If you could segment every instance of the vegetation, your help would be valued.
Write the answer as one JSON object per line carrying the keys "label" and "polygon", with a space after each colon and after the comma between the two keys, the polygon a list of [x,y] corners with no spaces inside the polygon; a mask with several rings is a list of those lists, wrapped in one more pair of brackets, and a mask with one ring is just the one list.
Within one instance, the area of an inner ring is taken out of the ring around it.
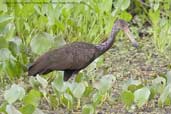
{"label": "vegetation", "polygon": [[[18,0],[1,0],[0,3],[0,85],[0,113],[5,114],[33,114],[70,113],[79,112],[85,114],[91,114],[101,112],[116,113],[135,112],[147,108],[151,104],[154,109],[161,108],[156,112],[162,114],[161,109],[171,105],[171,66],[170,62],[171,54],[171,0],[97,0],[76,0],[68,1],[56,0],[52,2],[49,0],[28,1]],[[130,23],[130,28],[141,46],[137,49],[133,49],[125,39],[119,37],[126,37],[120,32],[114,48],[99,58],[75,77],[75,81],[71,80],[67,82],[63,82],[63,72],[53,72],[44,76],[28,77],[26,72],[29,65],[36,57],[51,49],[60,47],[67,43],[78,41],[90,42],[96,44],[101,42],[106,39],[110,31],[115,20],[123,19]],[[135,71],[143,66],[150,66],[147,70]],[[107,106],[106,111],[103,111],[105,106]],[[151,77],[150,71],[154,72]],[[116,69],[120,69],[118,74]],[[116,109],[113,112],[112,108]]]}

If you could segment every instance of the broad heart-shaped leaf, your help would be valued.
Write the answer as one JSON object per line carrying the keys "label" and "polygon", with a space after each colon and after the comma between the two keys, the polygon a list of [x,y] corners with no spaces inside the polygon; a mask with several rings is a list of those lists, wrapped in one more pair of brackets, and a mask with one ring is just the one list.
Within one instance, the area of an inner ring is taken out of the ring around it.
{"label": "broad heart-shaped leaf", "polygon": [[9,50],[10,49],[5,48],[1,48],[0,51],[0,61],[10,60],[8,59],[12,60],[15,60],[15,58],[11,53]]}
{"label": "broad heart-shaped leaf", "polygon": [[106,12],[110,12],[111,10],[112,4],[112,0],[106,0],[108,1],[105,0],[104,1],[98,2],[96,3],[100,6],[97,6],[101,9],[99,10],[101,13]]}
{"label": "broad heart-shaped leaf", "polygon": [[161,93],[166,85],[166,79],[162,77],[158,77],[156,78],[153,80],[152,81],[153,90],[154,88],[157,93]]}
{"label": "broad heart-shaped leaf", "polygon": [[14,17],[12,16],[7,15],[3,15],[3,17],[1,14],[0,19],[0,23],[2,23],[8,21],[12,19],[14,19]]}
{"label": "broad heart-shaped leaf", "polygon": [[134,101],[134,94],[130,91],[125,91],[121,93],[121,99],[124,104],[129,107],[131,106]]}
{"label": "broad heart-shaped leaf", "polygon": [[9,41],[13,42],[18,46],[20,46],[22,43],[22,41],[20,37],[12,37],[14,38]]}
{"label": "broad heart-shaped leaf", "polygon": [[5,27],[3,31],[5,39],[9,41],[10,40],[13,38],[15,30],[15,26],[14,23],[8,23]]}
{"label": "broad heart-shaped leaf", "polygon": [[35,107],[33,105],[29,104],[28,105],[24,105],[21,109],[20,107],[20,111],[23,113],[21,114],[31,114],[35,111]]}
{"label": "broad heart-shaped leaf", "polygon": [[73,96],[79,99],[81,98],[85,90],[85,85],[84,84],[80,82],[81,83],[75,83],[72,89],[72,92]]}
{"label": "broad heart-shaped leaf", "polygon": [[115,3],[115,7],[121,9],[123,11],[128,8],[130,4],[130,0],[119,0]]}
{"label": "broad heart-shaped leaf", "polygon": [[11,80],[12,79],[13,79],[17,77],[21,76],[21,74],[23,71],[21,63],[18,62],[20,61],[6,60],[4,65],[4,69],[6,73],[7,73]]}
{"label": "broad heart-shaped leaf", "polygon": [[50,34],[46,33],[38,33],[40,34],[36,34],[31,41],[30,45],[33,52],[39,54],[46,52],[48,50],[50,49],[48,48],[51,48],[53,44],[53,39],[54,39]]}
{"label": "broad heart-shaped leaf", "polygon": [[129,13],[125,11],[124,11],[120,13],[119,18],[124,20],[129,21],[132,19],[132,15]]}
{"label": "broad heart-shaped leaf", "polygon": [[4,97],[6,101],[10,104],[14,103],[15,101],[19,99],[20,101],[25,95],[25,90],[21,87],[19,85],[13,84],[10,89],[5,91]]}
{"label": "broad heart-shaped leaf", "polygon": [[43,88],[46,88],[48,84],[47,80],[38,75],[37,74],[36,78]]}
{"label": "broad heart-shaped leaf", "polygon": [[41,98],[41,95],[39,91],[34,89],[33,89],[31,90],[30,90],[28,94],[25,96],[23,100],[26,105],[30,104],[36,107],[37,107]]}
{"label": "broad heart-shaped leaf", "polygon": [[36,79],[36,78],[31,76],[29,79],[29,84],[34,88],[36,88],[40,86],[40,84]]}
{"label": "broad heart-shaped leaf", "polygon": [[129,90],[133,92],[141,86],[141,81],[137,80],[129,79],[128,81],[123,84],[123,88],[124,92],[125,90]]}
{"label": "broad heart-shaped leaf", "polygon": [[9,114],[23,114],[21,112],[16,109],[13,105],[10,104],[6,106],[6,112]]}
{"label": "broad heart-shaped leaf", "polygon": [[164,89],[164,90],[161,95],[159,99],[159,105],[161,103],[163,105],[168,97],[171,97],[171,84],[168,84]]}
{"label": "broad heart-shaped leaf", "polygon": [[139,89],[134,92],[134,96],[135,98],[134,99],[135,104],[136,103],[138,107],[142,107],[148,100],[150,95],[150,90],[146,87],[142,87],[144,88]]}
{"label": "broad heart-shaped leaf", "polygon": [[116,79],[113,75],[109,74],[104,76],[100,79],[100,81],[95,83],[94,86],[94,87],[103,93],[104,93],[109,90],[110,90],[113,84]]}
{"label": "broad heart-shaped leaf", "polygon": [[22,42],[21,38],[17,37],[13,37],[9,42],[9,48],[13,55],[15,55],[15,56],[19,54],[21,49],[20,50]]}
{"label": "broad heart-shaped leaf", "polygon": [[63,76],[61,72],[55,79],[52,83],[52,85],[53,89],[57,90],[57,91],[62,93],[63,92],[67,89],[67,85],[66,87],[63,80]]}
{"label": "broad heart-shaped leaf", "polygon": [[82,109],[82,114],[94,114],[94,110],[95,111],[93,106],[91,105],[84,105]]}
{"label": "broad heart-shaped leaf", "polygon": [[166,75],[167,80],[167,84],[171,84],[171,71],[168,71]]}
{"label": "broad heart-shaped leaf", "polygon": [[122,11],[127,9],[128,8],[130,4],[130,0],[121,0],[122,2],[121,9]]}
{"label": "broad heart-shaped leaf", "polygon": [[55,46],[53,47],[58,48],[59,48],[66,44],[66,42],[63,37],[59,36],[60,37],[57,37],[53,40],[55,40]]}
{"label": "broad heart-shaped leaf", "polygon": [[9,48],[12,54],[15,56],[19,55],[20,49],[15,42],[9,41]]}
{"label": "broad heart-shaped leaf", "polygon": [[104,94],[100,92],[98,92],[94,94],[92,98],[93,105],[95,106],[100,105],[103,100],[104,96]]}

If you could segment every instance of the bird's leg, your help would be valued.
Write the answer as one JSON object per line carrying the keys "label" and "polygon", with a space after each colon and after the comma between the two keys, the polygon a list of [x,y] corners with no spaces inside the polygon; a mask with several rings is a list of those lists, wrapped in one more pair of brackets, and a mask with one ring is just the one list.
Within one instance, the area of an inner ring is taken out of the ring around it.
{"label": "bird's leg", "polygon": [[64,73],[64,81],[66,81],[75,75],[80,71],[77,70],[65,70]]}

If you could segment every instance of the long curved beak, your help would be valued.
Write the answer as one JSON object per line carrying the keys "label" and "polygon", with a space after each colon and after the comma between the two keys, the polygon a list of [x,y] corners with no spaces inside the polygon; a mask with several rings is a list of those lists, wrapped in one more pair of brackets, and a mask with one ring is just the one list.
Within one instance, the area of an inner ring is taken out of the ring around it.
{"label": "long curved beak", "polygon": [[133,34],[131,33],[128,27],[124,29],[125,34],[127,35],[130,41],[131,41],[133,46],[137,48],[138,46],[138,44],[134,38]]}

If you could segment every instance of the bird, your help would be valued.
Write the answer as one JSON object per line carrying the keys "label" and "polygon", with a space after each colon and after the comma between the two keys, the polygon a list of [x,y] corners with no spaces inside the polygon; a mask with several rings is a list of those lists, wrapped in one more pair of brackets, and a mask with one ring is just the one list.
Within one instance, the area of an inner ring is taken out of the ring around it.
{"label": "bird", "polygon": [[81,70],[85,68],[97,58],[103,54],[112,47],[113,44],[115,40],[117,33],[121,30],[125,31],[124,32],[128,37],[134,47],[138,47],[138,44],[134,38],[133,34],[130,31],[127,22],[121,19],[119,19],[115,21],[110,34],[107,40],[106,41],[96,45],[94,44],[83,42],[75,42],[68,44],[67,44],[60,48],[50,50],[39,57],[32,64],[28,69],[28,76],[36,76],[37,74],[42,75],[47,74],[53,71],[64,71],[64,77],[63,79],[64,81],[68,81],[73,75],[75,75]]}

